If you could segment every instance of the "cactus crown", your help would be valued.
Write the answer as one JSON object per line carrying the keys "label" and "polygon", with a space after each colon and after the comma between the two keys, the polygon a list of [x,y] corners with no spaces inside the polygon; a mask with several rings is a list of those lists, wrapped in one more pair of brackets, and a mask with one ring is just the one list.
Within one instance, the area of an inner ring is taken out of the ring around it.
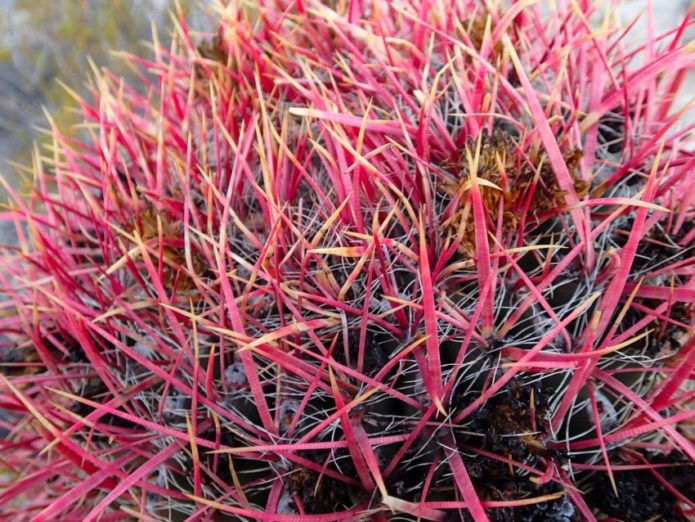
{"label": "cactus crown", "polygon": [[[695,453],[687,431],[693,394],[686,388],[693,368],[694,161],[675,95],[695,56],[680,40],[688,20],[673,31],[631,46],[622,28],[585,1],[556,1],[549,12],[530,2],[390,2],[299,1],[215,4],[216,35],[192,34],[180,15],[168,50],[155,42],[152,59],[132,58],[149,90],[137,93],[107,71],[96,73],[90,99],[78,99],[85,122],[80,140],[52,128],[53,146],[35,158],[35,189],[29,201],[18,197],[4,217],[17,224],[18,246],[4,248],[0,398],[3,456],[0,505],[15,520],[217,519],[300,520],[591,520],[599,516],[684,518],[693,506],[692,464]],[[652,492],[644,506],[627,505],[626,495],[642,491]],[[587,22],[604,15],[598,31]]]}

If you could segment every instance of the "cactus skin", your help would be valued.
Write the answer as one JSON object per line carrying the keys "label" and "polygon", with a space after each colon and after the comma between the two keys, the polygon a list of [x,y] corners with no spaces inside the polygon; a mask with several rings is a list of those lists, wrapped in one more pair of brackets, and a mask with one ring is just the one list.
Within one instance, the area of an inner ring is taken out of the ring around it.
{"label": "cactus skin", "polygon": [[189,31],[180,12],[170,49],[155,43],[152,59],[129,58],[144,74],[147,93],[134,92],[107,71],[95,72],[90,100],[78,98],[85,125],[78,140],[52,126],[52,146],[34,157],[35,188],[27,201],[18,195],[2,218],[16,223],[19,246],[3,248],[0,401],[0,514],[12,520],[557,520],[592,520],[615,516],[616,496],[598,501],[591,485],[641,492],[634,470],[659,479],[658,502],[676,520],[693,514],[693,496],[673,470],[693,474],[691,377],[694,369],[695,157],[675,94],[695,62],[692,45],[681,45],[686,19],[673,32],[633,42],[608,19],[595,33],[587,21],[599,16],[586,1],[557,0],[550,12],[524,2],[493,8],[494,2],[298,1],[214,4],[219,31],[204,38]]}

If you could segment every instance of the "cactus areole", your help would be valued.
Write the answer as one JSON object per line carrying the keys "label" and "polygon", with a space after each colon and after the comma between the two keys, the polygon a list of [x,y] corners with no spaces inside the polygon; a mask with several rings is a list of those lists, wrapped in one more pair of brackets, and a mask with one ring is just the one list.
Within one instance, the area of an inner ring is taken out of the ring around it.
{"label": "cactus areole", "polygon": [[87,96],[77,99],[84,125],[70,133],[51,124],[49,143],[35,153],[31,194],[15,194],[0,218],[15,224],[17,245],[2,247],[0,324],[0,518],[16,521],[217,520],[315,521],[386,520],[479,521],[690,520],[695,509],[693,426],[695,259],[695,158],[688,112],[678,91],[695,64],[689,16],[659,35],[645,12],[646,36],[586,0],[552,2],[269,0],[256,2],[213,2],[208,11],[217,28],[213,34],[195,33],[176,12],[170,46],[155,38],[150,57],[127,57],[142,79],[137,89],[104,69],[95,69]]}

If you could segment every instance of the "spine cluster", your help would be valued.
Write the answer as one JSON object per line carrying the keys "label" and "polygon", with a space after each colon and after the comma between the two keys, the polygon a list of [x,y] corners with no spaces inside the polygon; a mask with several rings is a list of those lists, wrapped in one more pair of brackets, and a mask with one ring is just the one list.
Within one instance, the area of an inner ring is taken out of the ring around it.
{"label": "spine cluster", "polygon": [[179,13],[169,49],[155,43],[151,59],[131,57],[147,89],[139,93],[105,70],[95,73],[90,97],[77,99],[85,123],[75,136],[52,127],[52,144],[35,156],[35,187],[29,198],[17,196],[0,218],[15,222],[19,246],[2,248],[0,322],[0,513],[14,520],[473,520],[478,521],[687,520],[695,505],[692,429],[695,292],[695,155],[676,93],[695,62],[692,45],[682,43],[690,23],[687,18],[671,31],[638,40],[590,2],[557,0],[548,8],[531,2],[331,1],[216,2],[209,10],[219,26],[215,36],[194,33]]}

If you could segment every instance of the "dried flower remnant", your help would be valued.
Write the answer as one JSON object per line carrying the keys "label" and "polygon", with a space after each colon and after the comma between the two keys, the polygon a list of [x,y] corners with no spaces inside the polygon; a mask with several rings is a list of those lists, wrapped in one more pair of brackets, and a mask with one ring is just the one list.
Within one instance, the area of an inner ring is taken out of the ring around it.
{"label": "dried flower remnant", "polygon": [[[489,228],[495,231],[501,211],[503,234],[515,229],[521,224],[534,227],[566,206],[565,191],[561,190],[547,156],[534,147],[527,157],[523,152],[520,144],[507,132],[496,130],[491,135],[483,134],[479,150],[477,143],[471,140],[453,159],[445,162],[444,166],[453,176],[453,181],[447,179],[439,185],[440,191],[452,200],[444,215],[448,217],[444,224],[454,236],[460,238],[460,251],[472,255],[475,251],[474,238],[475,230],[469,195],[472,181],[471,169],[475,168],[477,180],[486,212]],[[583,152],[579,149],[571,149],[563,153],[562,159],[570,173],[576,193],[581,199],[588,194],[590,183],[580,178],[579,167]]]}
{"label": "dried flower remnant", "polygon": [[16,346],[8,340],[0,347],[0,373],[7,376],[16,375],[24,375],[37,373],[41,370],[36,363],[41,360],[35,350],[28,346]]}
{"label": "dried flower remnant", "polygon": [[[485,42],[486,37],[486,33],[489,24],[490,29],[487,38],[491,39],[491,34],[494,30],[495,26],[491,18],[480,16],[475,18],[472,18],[462,24],[461,37],[469,39],[471,44],[476,51],[481,51]],[[503,52],[504,46],[502,42],[498,40],[491,50],[495,57],[501,57]],[[491,63],[495,63],[496,59],[490,59]]]}
{"label": "dried flower remnant", "polygon": [[231,86],[236,78],[234,60],[230,55],[220,35],[218,34],[208,40],[201,42],[197,47],[197,52],[200,57],[198,63],[195,63],[194,68],[196,79],[194,85],[197,96],[205,97],[209,95],[210,86],[215,83],[223,85],[227,88]]}
{"label": "dried flower remnant", "polygon": [[[175,288],[177,292],[185,292],[191,290],[195,287],[195,278],[188,268],[183,237],[183,224],[179,221],[172,221],[166,217],[166,214],[158,212],[148,206],[137,217],[132,219],[127,225],[133,236],[139,238],[134,242],[127,243],[131,247],[137,247],[142,243],[147,251],[147,255],[152,258],[153,262],[158,264],[161,258],[161,280],[165,287],[169,289]],[[191,267],[194,274],[204,276],[207,272],[205,259],[195,251],[191,255]],[[126,255],[130,258],[130,252],[135,254],[133,261],[137,261],[136,257],[142,255],[142,249],[138,252],[132,250]]]}

